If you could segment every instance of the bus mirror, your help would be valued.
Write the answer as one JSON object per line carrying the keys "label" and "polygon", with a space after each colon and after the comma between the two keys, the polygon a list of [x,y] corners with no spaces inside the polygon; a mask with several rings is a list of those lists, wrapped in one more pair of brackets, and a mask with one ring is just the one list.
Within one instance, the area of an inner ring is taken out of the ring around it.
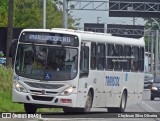
{"label": "bus mirror", "polygon": [[10,51],[10,57],[14,58],[15,57],[16,49],[18,41],[17,39],[14,39],[11,44]]}

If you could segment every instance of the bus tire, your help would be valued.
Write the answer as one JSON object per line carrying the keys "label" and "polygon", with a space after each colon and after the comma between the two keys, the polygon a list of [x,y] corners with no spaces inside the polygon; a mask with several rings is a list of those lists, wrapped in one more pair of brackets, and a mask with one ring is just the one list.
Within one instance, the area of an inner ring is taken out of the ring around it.
{"label": "bus tire", "polygon": [[120,107],[118,108],[118,112],[124,112],[126,107],[127,101],[127,93],[124,91],[121,98]]}
{"label": "bus tire", "polygon": [[35,114],[37,110],[37,107],[35,105],[27,103],[25,103],[24,106],[25,112],[28,114]]}
{"label": "bus tire", "polygon": [[121,99],[120,105],[121,106],[117,108],[115,107],[116,108],[112,107],[107,108],[108,112],[117,113],[121,113],[125,111],[127,100],[127,96],[126,92],[123,92]]}
{"label": "bus tire", "polygon": [[93,97],[91,91],[89,91],[87,97],[86,101],[85,106],[84,108],[79,108],[65,107],[63,109],[64,113],[68,114],[73,113],[89,113],[92,107]]}
{"label": "bus tire", "polygon": [[152,100],[154,100],[154,96],[152,94],[150,98]]}
{"label": "bus tire", "polygon": [[92,91],[89,91],[87,97],[86,101],[85,106],[82,110],[83,113],[89,113],[92,107],[93,97],[92,93],[90,92]]}

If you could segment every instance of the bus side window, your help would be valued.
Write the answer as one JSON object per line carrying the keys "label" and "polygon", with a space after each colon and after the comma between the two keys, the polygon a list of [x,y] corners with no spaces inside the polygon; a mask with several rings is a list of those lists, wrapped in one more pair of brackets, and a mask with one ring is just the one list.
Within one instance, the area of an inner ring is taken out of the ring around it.
{"label": "bus side window", "polygon": [[122,52],[123,50],[122,45],[115,45],[114,52],[114,58],[115,56],[114,61],[114,70],[119,71],[123,70],[122,69],[122,64],[121,60]]}
{"label": "bus side window", "polygon": [[126,71],[130,71],[131,67],[131,46],[124,46],[123,55],[125,57],[125,61],[123,63],[123,70]]}
{"label": "bus side window", "polygon": [[81,46],[81,52],[80,57],[81,55],[80,60],[80,77],[84,77],[88,76],[89,72],[89,47],[85,46]]}
{"label": "bus side window", "polygon": [[98,44],[97,47],[97,70],[104,70],[105,62],[105,44]]}
{"label": "bus side window", "polygon": [[96,69],[96,60],[97,62],[96,57],[96,43],[91,43],[91,68],[92,70]]}
{"label": "bus side window", "polygon": [[132,47],[131,61],[131,71],[138,71],[138,58],[139,48],[137,47]]}
{"label": "bus side window", "polygon": [[144,48],[141,47],[140,49],[139,56],[139,71],[143,72],[144,70]]}
{"label": "bus side window", "polygon": [[113,63],[114,49],[114,45],[112,44],[108,44],[106,48],[106,70],[113,70]]}

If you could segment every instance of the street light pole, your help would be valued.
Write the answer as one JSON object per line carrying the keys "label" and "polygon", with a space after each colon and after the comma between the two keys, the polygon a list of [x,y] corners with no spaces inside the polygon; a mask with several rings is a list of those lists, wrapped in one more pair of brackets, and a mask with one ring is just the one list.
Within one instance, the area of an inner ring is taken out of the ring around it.
{"label": "street light pole", "polygon": [[152,31],[151,37],[152,35],[151,44],[151,58],[150,62],[151,66],[150,64],[151,68],[151,73],[153,73],[153,41],[154,37],[153,39],[154,36]]}
{"label": "street light pole", "polygon": [[63,0],[63,28],[66,28],[67,30],[68,26],[68,1],[67,0]]}
{"label": "street light pole", "polygon": [[46,29],[46,0],[43,0],[43,29]]}
{"label": "street light pole", "polygon": [[158,56],[159,58],[158,53],[158,38],[159,30],[156,30],[156,37],[155,50],[155,78],[157,75],[159,63],[159,61],[157,60],[159,60]]}
{"label": "street light pole", "polygon": [[97,17],[97,24],[101,23],[100,22],[100,18],[102,17]]}
{"label": "street light pole", "polygon": [[158,26],[158,30],[156,30],[156,39],[155,52],[155,76],[156,78],[159,66],[159,58],[158,51],[159,49],[159,53],[160,53],[160,49],[159,48],[158,50],[158,45],[160,48],[159,41],[159,34],[160,26],[158,22],[153,18],[151,18]]}

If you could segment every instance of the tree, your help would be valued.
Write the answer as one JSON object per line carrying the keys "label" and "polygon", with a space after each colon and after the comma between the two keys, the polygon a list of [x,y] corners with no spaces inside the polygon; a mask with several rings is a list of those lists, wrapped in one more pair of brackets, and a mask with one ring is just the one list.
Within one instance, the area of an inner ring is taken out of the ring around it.
{"label": "tree", "polygon": [[8,0],[0,0],[0,27],[6,27],[8,22],[7,19],[8,21]]}
{"label": "tree", "polygon": [[[42,28],[43,26],[43,0],[14,0],[14,19],[13,17],[14,24],[13,26],[17,28]],[[62,26],[63,2],[60,0],[47,0],[46,17],[46,28],[54,28],[54,27],[58,28],[62,27]],[[7,26],[8,14],[8,1],[10,0],[0,0],[0,25],[1,27],[5,27]],[[69,12],[68,25],[69,23],[69,28],[74,28],[73,26],[77,25],[79,21],[78,19],[73,19],[73,18]]]}
{"label": "tree", "polygon": [[13,33],[13,10],[14,0],[9,0],[8,3],[8,9],[9,7],[8,12],[8,21],[7,36],[7,42],[6,49],[7,47],[6,56],[6,61],[7,59],[6,65],[8,66],[12,66],[12,62],[11,64],[12,61],[10,57],[9,59],[10,52],[9,54],[10,50],[10,49]]}
{"label": "tree", "polygon": [[[14,27],[29,28],[42,28],[43,26],[43,21],[42,23],[43,17],[43,0],[28,0],[30,1],[22,0],[15,0],[15,4]],[[61,28],[62,26],[62,11],[61,7],[63,4],[61,1],[57,0],[47,0],[46,9],[46,28]],[[70,17],[69,15],[69,25],[72,26],[73,26],[75,21],[74,20],[71,15]]]}
{"label": "tree", "polygon": [[[159,29],[158,26],[153,19],[149,18],[144,18],[145,22],[146,20],[145,29],[149,29],[154,30]],[[160,18],[155,18],[155,19],[159,24],[160,26]]]}
{"label": "tree", "polygon": [[[160,18],[155,18],[154,17],[155,21],[151,18],[144,18],[144,19],[146,22],[145,26],[145,30],[149,30],[145,32],[149,34],[146,34],[145,36],[145,40],[146,48],[148,48],[148,45],[150,45],[149,41],[151,38],[151,32],[148,31],[152,31],[156,31],[155,30],[159,29],[159,28],[157,24],[158,23],[155,23],[156,20],[159,24],[160,26]],[[156,40],[155,35],[156,37],[155,32],[154,33],[154,40],[155,38]],[[150,35],[150,36],[149,37],[149,35]],[[149,50],[147,50],[147,51],[148,51]],[[159,31],[160,31],[160,30],[159,30]]]}

